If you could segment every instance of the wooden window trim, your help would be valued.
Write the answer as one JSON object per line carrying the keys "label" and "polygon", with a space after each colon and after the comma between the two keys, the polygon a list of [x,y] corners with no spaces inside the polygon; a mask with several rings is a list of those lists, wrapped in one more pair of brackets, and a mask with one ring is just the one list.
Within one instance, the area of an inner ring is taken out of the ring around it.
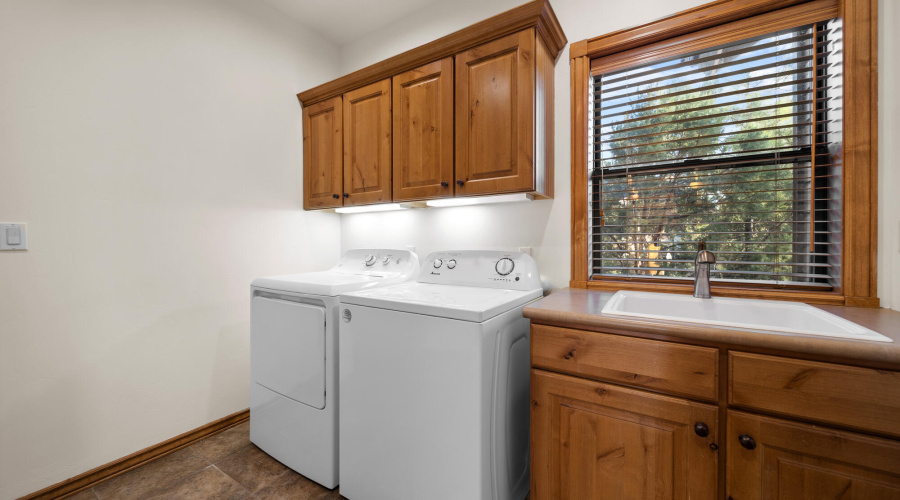
{"label": "wooden window trim", "polygon": [[718,37],[713,45],[727,43],[729,34],[739,30],[732,39],[747,37],[762,25],[771,25],[781,19],[792,19],[791,25],[805,24],[806,17],[820,19],[829,12],[842,18],[844,33],[844,92],[842,264],[841,285],[832,291],[816,291],[735,284],[713,284],[713,295],[736,297],[799,301],[811,303],[872,307],[878,307],[877,284],[877,0],[718,0],[648,24],[573,43],[570,48],[571,91],[572,247],[571,287],[613,291],[622,289],[680,293],[692,293],[692,282],[662,283],[638,279],[590,279],[589,267],[587,191],[589,83],[593,61],[595,67],[633,60],[667,57],[675,53],[666,52],[666,47],[689,40],[702,38]]}

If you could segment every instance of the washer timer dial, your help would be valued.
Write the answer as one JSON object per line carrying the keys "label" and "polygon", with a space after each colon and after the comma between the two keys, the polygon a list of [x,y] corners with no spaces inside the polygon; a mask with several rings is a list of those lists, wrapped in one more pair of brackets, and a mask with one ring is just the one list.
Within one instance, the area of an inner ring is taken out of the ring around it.
{"label": "washer timer dial", "polygon": [[366,266],[371,266],[375,264],[376,260],[376,259],[375,255],[369,254],[365,256],[365,262]]}
{"label": "washer timer dial", "polygon": [[498,274],[502,276],[508,275],[514,270],[515,266],[514,261],[509,258],[503,258],[498,261],[495,265],[495,269]]}
{"label": "washer timer dial", "polygon": [[438,258],[434,260],[433,265],[434,268],[440,268],[443,262],[442,259]]}

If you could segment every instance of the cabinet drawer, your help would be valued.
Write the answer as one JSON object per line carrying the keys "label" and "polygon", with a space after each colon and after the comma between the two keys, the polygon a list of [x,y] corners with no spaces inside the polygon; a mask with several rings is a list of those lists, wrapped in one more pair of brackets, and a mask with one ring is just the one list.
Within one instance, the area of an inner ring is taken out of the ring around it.
{"label": "cabinet drawer", "polygon": [[586,331],[537,325],[532,326],[532,366],[671,393],[715,401],[718,396],[718,353],[717,349]]}
{"label": "cabinet drawer", "polygon": [[735,405],[823,422],[900,436],[900,372],[896,372],[738,352],[729,352],[729,403]]}

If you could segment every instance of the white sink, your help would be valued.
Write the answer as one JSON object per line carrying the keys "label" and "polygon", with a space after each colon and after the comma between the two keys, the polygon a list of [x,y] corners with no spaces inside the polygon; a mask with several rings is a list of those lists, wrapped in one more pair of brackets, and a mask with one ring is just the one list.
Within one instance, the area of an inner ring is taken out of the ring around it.
{"label": "white sink", "polygon": [[893,342],[890,338],[815,307],[803,303],[733,298],[719,298],[701,299],[685,295],[629,291],[618,291],[602,310],[604,315],[663,320],[746,329],[768,333],[811,335],[880,342]]}

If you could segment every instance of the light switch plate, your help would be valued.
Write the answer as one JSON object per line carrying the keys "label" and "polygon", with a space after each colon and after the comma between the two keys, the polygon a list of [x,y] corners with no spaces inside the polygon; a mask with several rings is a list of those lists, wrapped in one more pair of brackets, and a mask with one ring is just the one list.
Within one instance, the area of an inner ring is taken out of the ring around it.
{"label": "light switch plate", "polygon": [[27,250],[27,225],[24,223],[0,223],[0,251],[6,251]]}

